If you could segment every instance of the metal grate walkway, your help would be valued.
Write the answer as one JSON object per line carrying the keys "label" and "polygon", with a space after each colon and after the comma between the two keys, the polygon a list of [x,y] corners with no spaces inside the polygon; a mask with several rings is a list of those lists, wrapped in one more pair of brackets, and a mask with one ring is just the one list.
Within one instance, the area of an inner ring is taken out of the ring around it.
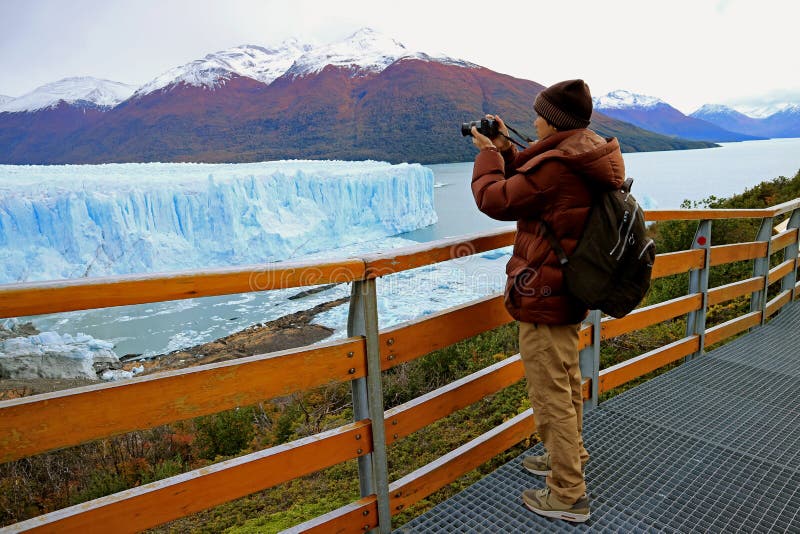
{"label": "metal grate walkway", "polygon": [[593,516],[583,526],[540,517],[524,508],[520,495],[523,489],[544,486],[544,478],[530,475],[519,466],[522,456],[542,453],[539,444],[457,495],[403,526],[397,533],[475,532],[486,533],[565,532],[800,532],[800,301],[785,306],[769,324],[720,348],[611,399],[584,417],[584,437],[591,456],[586,475]]}

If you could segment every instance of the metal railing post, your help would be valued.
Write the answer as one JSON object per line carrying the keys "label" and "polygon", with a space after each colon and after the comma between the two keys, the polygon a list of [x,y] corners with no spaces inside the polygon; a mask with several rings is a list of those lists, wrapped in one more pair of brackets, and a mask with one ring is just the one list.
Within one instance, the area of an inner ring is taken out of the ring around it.
{"label": "metal railing post", "polygon": [[591,323],[593,327],[592,334],[592,344],[581,350],[579,356],[579,364],[582,378],[591,378],[591,398],[585,401],[583,407],[585,413],[590,411],[598,406],[599,398],[599,378],[600,356],[601,326],[601,314],[600,310],[591,310],[586,322]]}
{"label": "metal railing post", "polygon": [[348,336],[364,335],[366,344],[367,366],[367,377],[352,381],[354,412],[355,420],[369,418],[371,422],[373,452],[358,459],[361,497],[373,494],[377,495],[378,521],[378,531],[382,534],[389,534],[391,530],[391,518],[388,487],[388,467],[386,447],[379,339],[376,279],[356,280],[352,285],[348,319]]}
{"label": "metal railing post", "polygon": [[691,248],[703,250],[705,254],[703,268],[690,270],[689,289],[689,294],[701,293],[702,297],[701,309],[688,313],[687,320],[686,336],[699,335],[699,347],[697,352],[686,356],[685,362],[703,354],[705,338],[705,328],[707,311],[710,261],[711,231],[711,220],[704,219],[699,222]]}
{"label": "metal railing post", "polygon": [[[798,255],[800,248],[798,241],[794,242],[796,243],[791,244],[784,249],[784,261],[794,260],[794,268],[782,279],[781,290],[784,291],[790,290],[792,302],[797,296],[797,290],[796,285],[797,279]],[[800,228],[800,208],[793,210],[789,218],[787,229],[796,229]]]}
{"label": "metal railing post", "polygon": [[766,256],[754,259],[754,277],[763,276],[764,280],[763,288],[752,293],[750,311],[754,312],[758,311],[761,312],[761,325],[765,324],[766,320],[766,309],[768,282],[768,278],[770,263],[770,258],[772,249],[771,242],[771,238],[773,231],[774,217],[764,217],[755,240],[766,242],[767,247]]}
{"label": "metal railing post", "polygon": [[[348,316],[347,337],[362,336],[366,334],[363,300],[362,291],[357,286],[358,282],[352,284]],[[368,401],[366,376],[351,381],[354,421],[357,421],[370,418]],[[365,497],[375,493],[373,482],[372,463],[372,453],[358,457],[358,464],[360,496]]]}

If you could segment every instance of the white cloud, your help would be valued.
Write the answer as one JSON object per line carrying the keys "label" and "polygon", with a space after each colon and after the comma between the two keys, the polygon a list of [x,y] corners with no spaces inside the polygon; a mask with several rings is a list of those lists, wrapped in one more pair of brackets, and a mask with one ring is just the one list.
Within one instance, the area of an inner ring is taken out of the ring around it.
{"label": "white cloud", "polygon": [[360,27],[369,25],[415,48],[466,59],[501,72],[547,84],[575,76],[585,78],[596,95],[620,88],[661,97],[686,113],[707,102],[722,102],[800,87],[795,25],[800,18],[800,2],[789,0],[678,0],[664,2],[573,0],[565,3],[520,1],[505,4],[470,1],[405,0],[400,2],[349,0],[326,2],[303,0],[156,1],[150,0],[120,3],[97,0],[55,1],[36,0],[24,3],[0,2],[0,72],[4,72],[0,93],[18,95],[50,81],[69,76],[88,75],[142,85],[166,69],[239,44],[275,44],[290,36],[324,43],[345,37]]}

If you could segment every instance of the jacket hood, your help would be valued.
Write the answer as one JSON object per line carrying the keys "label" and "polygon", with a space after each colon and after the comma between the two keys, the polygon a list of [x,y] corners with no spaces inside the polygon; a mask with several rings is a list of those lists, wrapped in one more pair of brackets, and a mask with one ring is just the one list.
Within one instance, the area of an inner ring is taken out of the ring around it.
{"label": "jacket hood", "polygon": [[603,138],[589,129],[579,129],[559,132],[531,146],[520,154],[531,158],[517,170],[525,173],[546,160],[557,159],[568,167],[571,171],[604,190],[621,188],[625,180],[625,167],[617,138]]}

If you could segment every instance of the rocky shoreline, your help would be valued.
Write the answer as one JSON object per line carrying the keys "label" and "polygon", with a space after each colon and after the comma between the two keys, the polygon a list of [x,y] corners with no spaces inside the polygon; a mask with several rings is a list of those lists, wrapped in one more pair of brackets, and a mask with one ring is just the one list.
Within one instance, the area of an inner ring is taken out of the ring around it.
{"label": "rocky shoreline", "polygon": [[[130,371],[135,367],[144,367],[142,375],[235,359],[255,355],[295,348],[319,342],[333,334],[333,329],[310,323],[316,315],[349,301],[349,296],[317,305],[309,309],[286,315],[274,320],[253,325],[243,330],[213,341],[162,355],[144,361],[121,358],[123,370]],[[0,400],[10,399],[100,383],[99,381],[80,378],[68,379],[42,378],[18,379],[0,378]],[[25,323],[14,335],[33,335],[38,333],[31,323]]]}

